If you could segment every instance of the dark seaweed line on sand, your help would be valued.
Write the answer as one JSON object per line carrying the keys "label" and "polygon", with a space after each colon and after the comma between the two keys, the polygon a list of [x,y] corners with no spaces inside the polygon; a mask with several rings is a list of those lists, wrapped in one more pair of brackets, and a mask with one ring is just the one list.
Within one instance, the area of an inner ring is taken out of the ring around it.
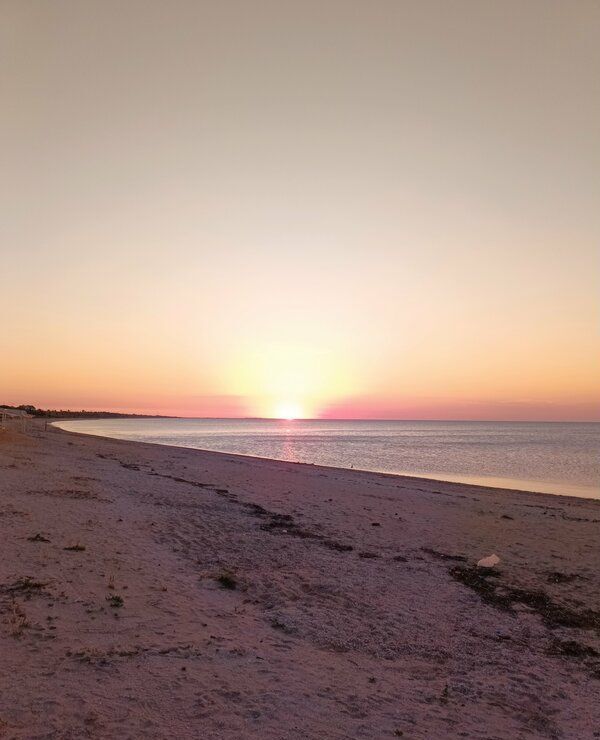
{"label": "dark seaweed line on sand", "polygon": [[153,470],[145,472],[139,465],[118,461],[121,466],[131,470],[143,472],[149,475],[169,479],[175,482],[209,490],[225,498],[232,503],[243,509],[252,516],[264,520],[260,528],[271,533],[285,535],[313,541],[328,549],[340,552],[350,552],[354,549],[352,545],[346,544],[317,533],[299,527],[291,515],[273,512],[255,503],[240,502],[228,489],[219,487],[215,484],[195,481],[168,474],[159,473]]}
{"label": "dark seaweed line on sand", "polygon": [[[496,608],[514,615],[514,604],[522,604],[527,606],[540,616],[544,624],[551,629],[559,627],[592,631],[600,635],[600,613],[591,609],[577,610],[555,603],[543,590],[531,591],[499,583],[495,580],[501,575],[492,569],[473,566],[454,566],[448,571],[453,578],[476,592],[484,602]],[[600,653],[594,648],[573,639],[562,640],[554,638],[547,652],[550,656],[556,656],[581,662],[592,678],[600,680]]]}
{"label": "dark seaweed line on sand", "polygon": [[590,630],[600,633],[600,612],[590,609],[586,609],[578,611],[567,606],[555,603],[546,592],[540,590],[531,591],[497,582],[500,574],[492,569],[473,566],[454,566],[449,571],[450,575],[456,580],[470,588],[477,593],[484,602],[496,608],[514,614],[514,604],[524,604],[540,615],[544,623],[550,628],[563,627]]}

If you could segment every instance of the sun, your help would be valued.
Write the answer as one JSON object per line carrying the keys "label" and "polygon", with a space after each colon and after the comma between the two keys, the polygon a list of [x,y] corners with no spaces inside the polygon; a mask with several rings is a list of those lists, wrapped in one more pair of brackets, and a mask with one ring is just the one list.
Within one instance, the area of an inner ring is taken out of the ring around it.
{"label": "sun", "polygon": [[302,407],[298,403],[290,401],[283,401],[276,406],[275,413],[276,418],[289,421],[304,417]]}

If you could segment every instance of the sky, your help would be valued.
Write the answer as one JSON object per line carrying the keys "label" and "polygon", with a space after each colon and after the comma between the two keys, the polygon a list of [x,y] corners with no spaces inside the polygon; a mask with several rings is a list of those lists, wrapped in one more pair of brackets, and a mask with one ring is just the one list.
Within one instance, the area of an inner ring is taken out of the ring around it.
{"label": "sky", "polygon": [[600,420],[600,4],[594,0],[411,0],[7,0],[0,0],[0,203],[0,402],[55,408],[83,408],[198,416],[295,416],[345,418]]}

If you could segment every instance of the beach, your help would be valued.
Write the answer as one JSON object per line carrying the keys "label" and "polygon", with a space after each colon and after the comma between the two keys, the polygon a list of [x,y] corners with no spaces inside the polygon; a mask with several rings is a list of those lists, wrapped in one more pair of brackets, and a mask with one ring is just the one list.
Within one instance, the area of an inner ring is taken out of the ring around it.
{"label": "beach", "polygon": [[[27,435],[13,429],[0,432],[0,736],[10,738],[462,738],[600,738],[600,591],[600,501],[505,490],[78,435],[37,424]],[[494,569],[478,567],[477,561],[494,553],[501,559]]]}

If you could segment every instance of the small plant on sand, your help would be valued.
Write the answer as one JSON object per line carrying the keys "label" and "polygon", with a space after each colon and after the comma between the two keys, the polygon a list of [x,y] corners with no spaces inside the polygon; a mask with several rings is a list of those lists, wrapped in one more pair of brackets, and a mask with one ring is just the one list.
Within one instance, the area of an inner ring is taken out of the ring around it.
{"label": "small plant on sand", "polygon": [[50,540],[40,533],[38,533],[34,535],[27,538],[29,542],[42,542],[46,543],[50,542]]}
{"label": "small plant on sand", "polygon": [[76,544],[62,548],[67,551],[77,551],[77,552],[86,550],[86,546],[79,544],[81,543],[76,543]]}
{"label": "small plant on sand", "polygon": [[225,570],[220,573],[216,578],[216,580],[222,588],[230,590],[235,590],[238,584],[234,574],[230,571]]}
{"label": "small plant on sand", "polygon": [[11,614],[9,618],[9,630],[11,635],[17,638],[21,636],[26,628],[29,627],[29,622],[25,613],[16,602],[13,601]]}
{"label": "small plant on sand", "polygon": [[33,593],[42,591],[47,584],[43,582],[37,581],[27,576],[25,576],[16,580],[13,584],[5,586],[0,586],[0,591],[4,591],[8,593],[20,593],[28,595]]}
{"label": "small plant on sand", "polygon": [[111,607],[116,608],[120,608],[124,606],[124,601],[121,596],[117,594],[112,594],[114,595],[107,596],[106,599]]}
{"label": "small plant on sand", "polygon": [[276,617],[271,620],[271,626],[275,629],[281,631],[286,634],[293,634],[297,631],[295,627],[287,622]]}
{"label": "small plant on sand", "polygon": [[67,655],[76,659],[84,663],[90,664],[107,665],[108,661],[105,654],[99,648],[88,648],[77,651],[67,651]]}
{"label": "small plant on sand", "polygon": [[111,574],[108,579],[108,582],[107,587],[110,591],[115,589],[115,579],[113,574]]}

